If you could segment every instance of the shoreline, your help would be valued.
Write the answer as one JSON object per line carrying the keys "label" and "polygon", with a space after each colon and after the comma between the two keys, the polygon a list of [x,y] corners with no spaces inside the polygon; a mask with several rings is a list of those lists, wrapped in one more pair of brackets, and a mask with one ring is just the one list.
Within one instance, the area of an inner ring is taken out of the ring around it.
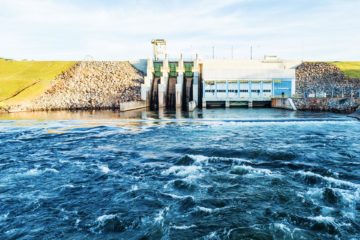
{"label": "shoreline", "polygon": [[[6,114],[27,113],[49,113],[70,112],[68,113],[75,112],[83,112],[106,111],[111,111],[120,113],[125,111],[120,111],[120,108],[108,107],[96,107],[94,108],[65,108],[43,109],[31,110],[27,109],[23,110],[15,110],[13,111],[0,108],[0,114],[2,115]],[[323,108],[317,107],[319,108],[298,108],[297,112],[302,112],[325,113],[331,113],[347,115],[353,115],[356,119],[356,117],[360,119],[360,104],[357,109],[349,111],[349,109],[337,109],[327,110]],[[279,108],[264,107],[242,108],[241,107],[237,108],[235,107],[231,109],[277,109]],[[137,111],[146,110],[146,111],[150,109],[148,106],[143,108],[133,109],[124,112],[131,112]],[[173,111],[175,112],[179,109],[172,109],[162,108],[166,111]],[[213,109],[224,109],[222,108],[210,108]],[[183,112],[185,110],[180,109],[180,112]],[[287,109],[282,109],[285,111]]]}

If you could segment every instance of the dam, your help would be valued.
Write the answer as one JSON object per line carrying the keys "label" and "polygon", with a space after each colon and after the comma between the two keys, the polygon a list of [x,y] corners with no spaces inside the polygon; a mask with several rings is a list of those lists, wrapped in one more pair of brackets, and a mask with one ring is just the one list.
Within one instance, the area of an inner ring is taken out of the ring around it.
{"label": "dam", "polygon": [[[193,59],[184,59],[182,55],[177,59],[169,59],[166,50],[166,44],[165,40],[153,40],[154,52],[154,58],[147,60],[146,73],[144,83],[141,87],[141,98],[152,109],[166,108],[171,109],[181,108],[192,112],[195,108],[220,107],[263,107],[270,106],[294,109],[291,99],[295,94],[296,78],[296,67],[302,63],[298,61],[283,60],[275,56],[266,56],[261,60],[210,59],[201,59],[198,55]],[[282,99],[278,105],[276,99]]]}

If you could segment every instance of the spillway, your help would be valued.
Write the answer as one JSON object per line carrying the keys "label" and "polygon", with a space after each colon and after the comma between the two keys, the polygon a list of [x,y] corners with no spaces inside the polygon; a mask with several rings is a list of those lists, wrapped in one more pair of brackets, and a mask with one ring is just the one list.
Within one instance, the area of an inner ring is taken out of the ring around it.
{"label": "spillway", "polygon": [[166,103],[166,107],[170,109],[175,109],[176,105],[176,83],[177,79],[175,78],[169,78],[167,91],[167,95],[166,99],[167,99]]}
{"label": "spillway", "polygon": [[188,108],[189,102],[193,100],[193,78],[192,78],[189,77],[184,79],[183,90],[183,94],[182,105],[184,110],[188,110]]}
{"label": "spillway", "polygon": [[150,108],[153,110],[158,109],[158,102],[159,98],[158,91],[158,87],[160,83],[160,78],[154,78],[152,82],[152,84],[150,96]]}

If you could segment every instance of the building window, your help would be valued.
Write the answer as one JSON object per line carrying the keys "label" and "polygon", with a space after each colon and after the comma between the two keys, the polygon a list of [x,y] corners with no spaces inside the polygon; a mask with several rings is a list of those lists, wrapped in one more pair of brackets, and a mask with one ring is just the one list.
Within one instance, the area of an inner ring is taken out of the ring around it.
{"label": "building window", "polygon": [[240,92],[247,93],[248,93],[248,90],[244,89],[241,89]]}
{"label": "building window", "polygon": [[263,90],[264,93],[271,93],[271,90],[265,90],[267,89]]}

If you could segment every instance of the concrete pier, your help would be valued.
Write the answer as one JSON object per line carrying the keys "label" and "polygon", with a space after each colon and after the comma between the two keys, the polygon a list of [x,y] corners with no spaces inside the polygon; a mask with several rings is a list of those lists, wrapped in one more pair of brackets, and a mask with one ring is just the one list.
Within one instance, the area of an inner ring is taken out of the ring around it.
{"label": "concrete pier", "polygon": [[230,107],[230,101],[225,101],[225,107],[228,108]]}

